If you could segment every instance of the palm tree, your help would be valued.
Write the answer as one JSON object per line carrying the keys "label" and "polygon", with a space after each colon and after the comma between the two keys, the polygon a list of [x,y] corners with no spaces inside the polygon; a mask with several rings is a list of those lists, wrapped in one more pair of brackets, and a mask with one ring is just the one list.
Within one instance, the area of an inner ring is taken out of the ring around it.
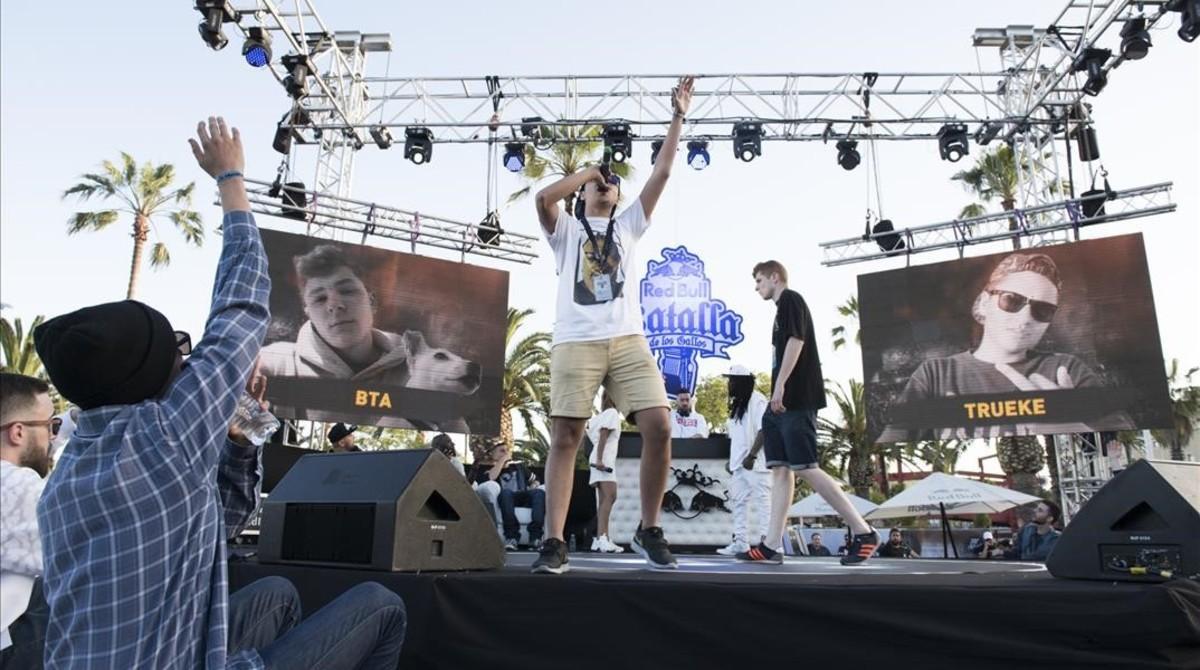
{"label": "palm tree", "polygon": [[[552,177],[560,178],[573,174],[583,168],[598,164],[597,155],[603,151],[602,126],[590,125],[581,128],[573,126],[565,127],[542,128],[541,133],[553,140],[547,149],[539,149],[532,144],[525,145],[525,166],[522,173],[529,183],[508,197],[510,203],[527,196],[538,183]],[[630,162],[611,163],[612,172],[626,180],[634,173]],[[568,213],[572,212],[576,194],[572,193],[563,198],[563,205]]]}
{"label": "palm tree", "polygon": [[[857,296],[851,295],[844,304],[838,306],[837,309],[841,317],[848,319],[857,324],[859,320],[859,304]],[[839,325],[830,330],[834,338],[833,346],[836,351],[847,344],[846,333],[846,326]],[[855,328],[854,343],[861,346],[861,329]]]}
{"label": "palm tree", "polygon": [[[1018,185],[1018,174],[1012,148],[1003,142],[996,149],[984,153],[970,170],[956,172],[950,179],[962,182],[964,189],[986,203],[998,198],[1004,211],[1011,211],[1015,209]],[[968,218],[981,216],[987,213],[987,207],[981,203],[977,202],[966,205],[959,214],[959,218]],[[1015,231],[1020,229],[1016,217],[1009,217],[1009,231]],[[1019,236],[1013,236],[1013,249],[1020,248]]]}
{"label": "palm tree", "polygon": [[521,417],[527,437],[534,440],[539,431],[534,417],[547,417],[549,413],[550,367],[550,334],[546,332],[535,332],[517,339],[517,334],[526,319],[534,313],[532,309],[519,310],[509,307],[507,318],[506,343],[507,353],[503,375],[500,426],[500,436],[511,452],[514,448],[513,411]]}
{"label": "palm tree", "polygon": [[1044,463],[1045,446],[1034,436],[1015,436],[997,438],[997,456],[1001,468],[1011,480],[1014,489],[1032,495],[1041,495],[1042,490],[1037,475]]}
{"label": "palm tree", "polygon": [[875,451],[874,445],[868,440],[866,426],[867,409],[864,399],[864,384],[851,378],[848,391],[839,383],[830,386],[826,380],[826,390],[833,398],[842,415],[841,423],[836,423],[822,417],[818,417],[818,427],[828,436],[826,450],[839,455],[848,465],[848,480],[856,495],[865,498],[869,495],[874,472],[872,457]]}
{"label": "palm tree", "polygon": [[[190,244],[200,247],[204,239],[204,227],[199,213],[191,209],[194,182],[176,190],[169,190],[176,174],[171,164],[154,165],[148,162],[138,169],[133,158],[122,151],[120,167],[107,160],[102,163],[102,173],[83,173],[80,182],[66,190],[61,197],[77,196],[81,203],[95,197],[120,201],[117,208],[75,213],[68,219],[68,234],[103,230],[116,221],[121,213],[133,215],[132,236],[134,241],[129,281],[126,298],[135,298],[145,245],[153,231],[158,238],[155,217],[166,216]],[[160,239],[153,244],[150,255],[150,266],[157,268],[169,265],[170,255],[166,244]]]}
{"label": "palm tree", "polygon": [[1171,401],[1173,427],[1169,429],[1152,431],[1151,434],[1155,441],[1164,445],[1171,445],[1171,460],[1184,460],[1183,448],[1193,437],[1195,427],[1200,418],[1200,387],[1192,384],[1192,376],[1200,371],[1199,367],[1194,367],[1181,375],[1179,359],[1172,359],[1168,369],[1168,383]]}
{"label": "palm tree", "polygon": [[44,316],[36,316],[26,333],[20,318],[16,318],[11,322],[6,318],[0,317],[0,352],[3,356],[3,361],[0,361],[0,371],[41,378],[45,376],[43,365],[35,350],[32,333],[45,320]]}

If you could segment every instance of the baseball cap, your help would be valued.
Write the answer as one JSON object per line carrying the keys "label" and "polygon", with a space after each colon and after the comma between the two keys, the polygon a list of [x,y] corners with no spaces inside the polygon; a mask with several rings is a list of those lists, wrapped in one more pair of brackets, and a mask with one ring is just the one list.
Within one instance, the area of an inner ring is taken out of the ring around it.
{"label": "baseball cap", "polygon": [[730,365],[729,371],[722,376],[729,376],[752,377],[755,375],[746,367],[738,364]]}

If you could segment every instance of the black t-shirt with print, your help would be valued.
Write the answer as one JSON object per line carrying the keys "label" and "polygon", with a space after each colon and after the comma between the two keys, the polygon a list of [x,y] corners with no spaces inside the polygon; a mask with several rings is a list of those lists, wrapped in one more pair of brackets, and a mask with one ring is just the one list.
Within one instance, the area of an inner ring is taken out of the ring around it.
{"label": "black t-shirt with print", "polygon": [[826,407],[824,384],[811,314],[803,298],[797,292],[786,288],[779,297],[772,335],[773,354],[772,375],[772,392],[779,382],[778,376],[787,342],[792,336],[804,342],[799,358],[788,379],[784,381],[784,405],[787,410],[803,409],[816,410]]}

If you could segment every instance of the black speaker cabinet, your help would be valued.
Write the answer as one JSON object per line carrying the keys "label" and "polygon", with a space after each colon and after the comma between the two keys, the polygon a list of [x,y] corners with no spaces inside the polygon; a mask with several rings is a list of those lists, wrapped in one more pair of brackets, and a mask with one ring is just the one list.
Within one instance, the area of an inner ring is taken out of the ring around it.
{"label": "black speaker cabinet", "polygon": [[260,562],[347,567],[388,571],[424,571],[493,569],[504,565],[504,549],[490,516],[466,480],[440,452],[425,450],[316,454],[301,456],[264,501],[258,550]]}
{"label": "black speaker cabinet", "polygon": [[1056,577],[1084,579],[1138,581],[1160,581],[1170,575],[1181,576],[1200,574],[1200,463],[1144,460],[1135,463],[1108,482],[1084,505],[1066,528],[1046,562],[1047,570]]}

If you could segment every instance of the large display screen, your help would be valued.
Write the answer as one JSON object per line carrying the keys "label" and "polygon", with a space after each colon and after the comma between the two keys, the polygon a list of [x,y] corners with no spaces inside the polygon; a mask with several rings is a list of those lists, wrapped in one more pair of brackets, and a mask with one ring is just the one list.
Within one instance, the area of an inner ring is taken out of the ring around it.
{"label": "large display screen", "polygon": [[859,276],[861,333],[870,439],[883,444],[927,439],[980,438],[1170,427],[1169,395],[1142,235],[1137,234],[1009,252]]}
{"label": "large display screen", "polygon": [[272,321],[260,359],[273,409],[280,417],[481,434],[498,434],[508,291],[508,272],[365,246],[265,230],[261,231],[270,264]]}

